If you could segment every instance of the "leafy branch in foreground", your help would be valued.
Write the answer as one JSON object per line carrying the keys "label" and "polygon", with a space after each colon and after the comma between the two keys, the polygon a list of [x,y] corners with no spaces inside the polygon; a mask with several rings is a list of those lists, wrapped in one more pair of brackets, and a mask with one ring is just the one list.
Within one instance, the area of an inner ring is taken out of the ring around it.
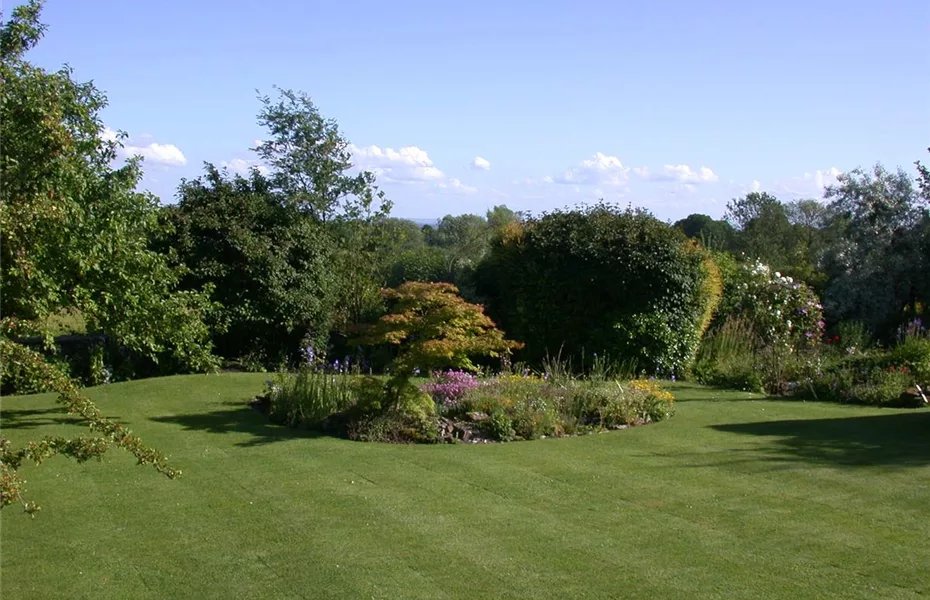
{"label": "leafy branch in foreground", "polygon": [[[21,370],[37,381],[41,379],[51,389],[59,394],[57,401],[71,414],[80,416],[98,436],[81,436],[69,439],[64,437],[46,437],[40,440],[27,443],[24,447],[14,448],[9,440],[0,437],[0,509],[17,501],[23,506],[24,511],[34,516],[39,507],[35,502],[25,500],[22,495],[24,482],[18,471],[26,459],[40,465],[45,460],[56,455],[68,456],[79,462],[101,457],[113,444],[136,456],[139,465],[152,465],[156,470],[173,479],[181,475],[181,471],[169,467],[163,454],[145,446],[141,439],[122,426],[106,418],[92,401],[81,394],[80,390],[71,378],[44,360],[42,356],[26,347],[0,336],[0,352],[3,370],[12,368]],[[4,329],[8,329],[8,323],[3,323]]]}

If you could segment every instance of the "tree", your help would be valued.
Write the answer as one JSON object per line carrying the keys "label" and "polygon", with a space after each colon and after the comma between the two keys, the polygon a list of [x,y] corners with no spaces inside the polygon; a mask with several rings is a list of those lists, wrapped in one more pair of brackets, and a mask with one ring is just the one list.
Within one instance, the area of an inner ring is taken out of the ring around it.
{"label": "tree", "polygon": [[376,186],[374,176],[369,170],[351,174],[352,165],[349,142],[342,136],[335,121],[323,117],[309,96],[304,93],[278,88],[279,95],[276,101],[267,96],[259,96],[263,106],[258,116],[258,123],[267,128],[271,138],[252,148],[271,169],[270,179],[274,188],[286,202],[293,204],[317,222],[326,223],[334,248],[330,269],[334,274],[334,292],[338,297],[335,324],[341,328],[360,320],[377,308],[379,258],[378,245],[378,224],[389,214],[392,204]]}
{"label": "tree", "polygon": [[435,230],[427,231],[427,244],[445,249],[448,259],[448,272],[453,276],[459,266],[469,267],[478,263],[487,249],[489,238],[489,231],[488,222],[480,216],[471,214],[466,214],[457,216],[447,215],[442,218]]}
{"label": "tree", "polygon": [[828,227],[830,214],[830,207],[817,199],[800,199],[789,203],[785,207],[788,220],[792,228],[788,246],[788,264],[783,266],[784,272],[806,282],[821,293],[826,282],[826,273],[822,270],[823,256],[831,233]]}
{"label": "tree", "polygon": [[335,121],[323,117],[309,96],[301,92],[277,88],[279,93],[278,101],[274,101],[268,96],[258,97],[263,106],[257,121],[267,129],[271,137],[252,148],[272,170],[271,179],[274,185],[288,201],[295,204],[321,222],[328,221],[338,216],[350,219],[362,219],[372,210],[386,214],[392,205],[374,184],[374,175],[366,170],[351,176],[348,172],[352,167],[349,143],[341,134]]}
{"label": "tree", "polygon": [[[915,161],[918,173],[917,181],[922,197],[925,202],[930,202],[930,170],[919,161]],[[930,148],[928,148],[928,152],[930,152]]]}
{"label": "tree", "polygon": [[134,159],[115,171],[111,167],[119,142],[103,140],[99,112],[106,104],[105,96],[90,83],[74,83],[67,67],[52,74],[27,62],[23,56],[40,41],[46,27],[39,21],[42,4],[35,0],[15,8],[0,30],[0,123],[3,143],[0,147],[0,194],[0,280],[4,299],[0,312],[0,366],[4,379],[12,372],[35,383],[36,387],[56,391],[65,410],[84,419],[97,436],[45,438],[15,449],[8,440],[0,438],[0,507],[19,501],[28,512],[35,512],[36,505],[23,499],[23,482],[17,471],[26,459],[38,463],[58,453],[81,462],[98,456],[115,444],[134,454],[141,464],[152,464],[170,478],[177,475],[159,453],[149,448],[122,426],[105,419],[68,376],[16,340],[39,330],[44,317],[66,307],[80,310],[91,328],[103,331],[127,347],[155,358],[167,350],[179,365],[192,369],[212,368],[214,362],[201,314],[208,308],[205,297],[198,292],[178,293],[173,289],[179,275],[162,256],[148,249],[148,237],[159,229],[155,198],[134,191],[141,176],[141,159]]}
{"label": "tree", "polygon": [[736,233],[731,224],[724,220],[715,220],[709,216],[701,214],[692,214],[674,223],[674,227],[678,228],[689,238],[699,240],[706,248],[718,251],[728,251],[732,250]]}
{"label": "tree", "polygon": [[785,206],[774,196],[765,192],[752,192],[743,197],[731,200],[727,206],[726,218],[739,232],[735,249],[745,254],[747,258],[761,261],[783,270],[790,265],[791,227]]}
{"label": "tree", "polygon": [[214,342],[220,355],[228,359],[253,358],[271,368],[296,353],[304,341],[323,349],[330,329],[335,301],[331,270],[332,245],[323,227],[292,203],[286,201],[269,180],[256,169],[247,178],[222,171],[206,163],[204,176],[191,181],[182,181],[178,191],[178,204],[168,212],[174,231],[167,243],[189,270],[182,283],[188,290],[211,286],[213,300],[223,306],[216,313],[212,328]]}
{"label": "tree", "polygon": [[504,205],[497,205],[487,211],[486,216],[486,220],[489,228],[492,234],[497,234],[509,226],[520,223],[525,215],[520,212],[516,212]]}
{"label": "tree", "polygon": [[520,343],[505,339],[504,334],[484,312],[483,307],[465,301],[457,295],[458,289],[453,284],[408,282],[395,289],[386,289],[383,293],[390,306],[389,313],[365,331],[359,342],[366,345],[391,344],[399,347],[399,352],[391,367],[396,377],[409,378],[417,368],[426,371],[448,367],[475,370],[471,358],[478,356],[496,357],[521,347]]}
{"label": "tree", "polygon": [[477,273],[478,290],[488,307],[490,316],[513,336],[527,344],[523,358],[536,362],[561,350],[577,364],[585,351],[638,362],[640,368],[668,373],[679,372],[691,362],[707,318],[707,310],[717,295],[703,285],[712,277],[709,255],[680,232],[643,211],[621,210],[604,203],[581,209],[554,212],[527,221],[522,227],[496,239]]}
{"label": "tree", "polygon": [[830,227],[836,231],[836,239],[827,252],[825,260],[830,279],[824,298],[825,309],[831,320],[854,319],[868,324],[876,334],[888,336],[902,317],[902,310],[929,301],[920,290],[925,289],[926,258],[921,250],[920,227],[928,218],[927,209],[921,203],[910,176],[902,170],[892,173],[877,165],[869,172],[859,169],[840,175],[836,184],[826,188],[825,196],[830,202],[831,218]]}
{"label": "tree", "polygon": [[121,141],[105,139],[98,114],[106,104],[106,97],[90,83],[75,83],[68,68],[51,74],[25,61],[24,54],[38,42],[45,28],[38,22],[42,3],[34,2],[18,7],[0,33],[3,87],[0,114],[3,141],[0,151],[0,178],[3,184],[0,214],[0,278],[4,294],[0,318],[38,324],[62,309],[74,308],[82,313],[90,331],[101,331],[124,346],[157,360],[167,354],[181,369],[204,370],[214,367],[208,332],[201,318],[210,308],[203,293],[175,291],[179,274],[162,255],[148,248],[148,239],[160,229],[156,197],[134,191],[141,177],[141,158],[134,158],[118,169],[111,168]]}

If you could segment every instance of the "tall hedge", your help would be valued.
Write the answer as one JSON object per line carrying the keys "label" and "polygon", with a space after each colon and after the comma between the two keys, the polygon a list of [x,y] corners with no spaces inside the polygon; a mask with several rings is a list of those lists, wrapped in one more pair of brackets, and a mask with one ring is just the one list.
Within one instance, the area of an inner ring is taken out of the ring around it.
{"label": "tall hedge", "polygon": [[668,375],[682,371],[692,361],[698,344],[721,294],[720,275],[708,253],[679,231],[641,210],[621,209],[602,203],[594,206],[550,213],[509,228],[497,237],[477,273],[478,288],[489,314],[510,337],[527,343],[520,357],[533,363],[561,351],[563,357],[571,357],[575,366],[581,365],[581,354],[601,353],[616,359],[637,361],[637,368]]}

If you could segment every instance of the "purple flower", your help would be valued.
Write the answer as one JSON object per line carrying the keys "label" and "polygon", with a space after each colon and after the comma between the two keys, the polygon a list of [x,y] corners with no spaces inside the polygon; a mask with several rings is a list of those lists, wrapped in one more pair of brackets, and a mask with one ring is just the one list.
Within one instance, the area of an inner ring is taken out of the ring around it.
{"label": "purple flower", "polygon": [[468,392],[478,387],[480,383],[474,375],[461,371],[449,371],[434,374],[434,380],[423,385],[421,389],[426,392],[437,402],[449,407],[455,407]]}
{"label": "purple flower", "polygon": [[306,363],[313,363],[316,357],[314,349],[311,345],[309,345],[301,349],[301,354],[303,358]]}

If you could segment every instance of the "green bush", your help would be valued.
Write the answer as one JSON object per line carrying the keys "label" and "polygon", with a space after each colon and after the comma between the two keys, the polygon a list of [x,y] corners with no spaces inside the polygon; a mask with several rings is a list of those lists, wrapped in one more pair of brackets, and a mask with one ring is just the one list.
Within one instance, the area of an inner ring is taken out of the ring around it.
{"label": "green bush", "polygon": [[924,386],[930,386],[930,338],[913,336],[909,336],[892,349],[890,357],[894,365],[907,368],[913,375],[916,382]]}
{"label": "green bush", "polygon": [[585,350],[612,356],[619,360],[636,359],[640,370],[680,373],[692,360],[703,328],[717,298],[713,285],[706,285],[714,276],[709,255],[680,232],[643,211],[619,210],[604,203],[590,208],[556,212],[528,221],[519,231],[510,229],[497,238],[476,272],[476,289],[487,305],[490,316],[512,337],[527,343],[522,358],[538,365],[547,355],[564,347],[564,356],[577,367]]}
{"label": "green bush", "polygon": [[902,395],[915,381],[914,371],[906,365],[898,365],[893,352],[884,352],[880,350],[873,350],[862,354],[848,355],[821,367],[820,371],[803,381],[797,390],[797,395],[823,401],[889,406],[907,405],[902,403]]}
{"label": "green bush", "polygon": [[653,380],[635,380],[624,383],[613,381],[585,381],[571,380],[555,383],[536,376],[505,375],[487,380],[484,384],[468,392],[462,401],[459,414],[465,415],[478,413],[488,415],[480,424],[487,435],[502,441],[525,440],[661,421],[671,417],[674,411],[674,398]]}
{"label": "green bush", "polygon": [[391,410],[383,413],[368,416],[349,422],[347,429],[347,434],[350,439],[358,441],[371,442],[400,443],[437,443],[440,439],[438,424],[435,420],[395,410]]}
{"label": "green bush", "polygon": [[700,346],[692,373],[693,377],[700,383],[755,392],[764,392],[764,383],[763,374],[756,364],[753,326],[747,319],[732,315],[705,336]]}
{"label": "green bush", "polygon": [[388,268],[387,279],[387,287],[397,287],[403,283],[412,281],[423,282],[446,282],[453,283],[450,269],[448,253],[441,248],[426,246],[403,251],[393,257]]}
{"label": "green bush", "polygon": [[319,426],[327,419],[336,413],[343,411],[355,404],[355,395],[351,381],[351,375],[345,372],[329,373],[305,364],[295,374],[279,373],[274,380],[268,382],[269,417],[274,421],[292,427],[301,427],[314,428]]}

